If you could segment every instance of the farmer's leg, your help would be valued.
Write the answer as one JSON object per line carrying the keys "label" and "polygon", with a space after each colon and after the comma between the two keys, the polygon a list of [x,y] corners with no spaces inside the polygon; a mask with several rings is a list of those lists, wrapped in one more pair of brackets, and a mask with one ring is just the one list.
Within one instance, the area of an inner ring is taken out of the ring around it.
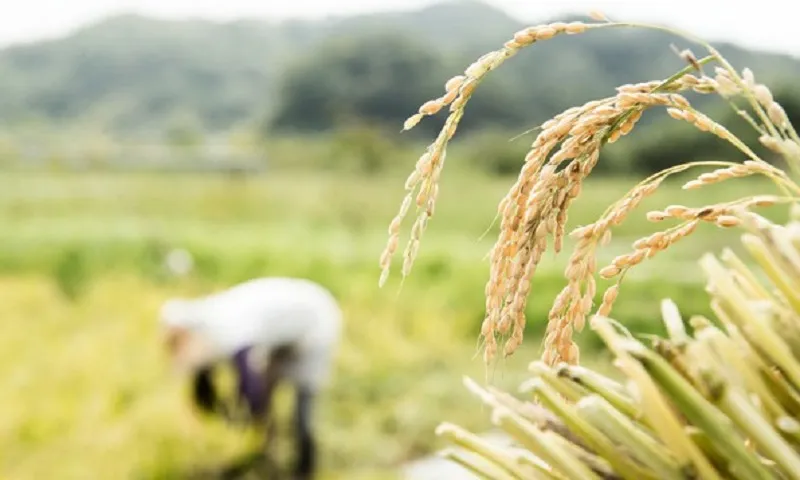
{"label": "farmer's leg", "polygon": [[316,440],[315,432],[312,426],[312,419],[313,407],[315,396],[314,392],[309,388],[299,385],[296,392],[295,420],[295,427],[297,451],[297,457],[294,471],[296,479],[308,480],[312,478],[316,472],[317,461]]}

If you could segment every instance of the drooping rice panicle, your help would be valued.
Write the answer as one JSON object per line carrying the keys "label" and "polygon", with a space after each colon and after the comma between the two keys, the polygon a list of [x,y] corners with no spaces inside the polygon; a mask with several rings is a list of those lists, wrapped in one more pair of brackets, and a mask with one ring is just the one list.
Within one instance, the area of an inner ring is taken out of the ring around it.
{"label": "drooping rice panicle", "polygon": [[[391,222],[387,246],[381,256],[381,286],[387,280],[392,257],[398,247],[400,226],[414,203],[418,211],[403,257],[403,278],[409,274],[419,250],[421,238],[433,214],[448,144],[455,133],[471,95],[486,76],[524,48],[561,34],[575,34],[602,27],[641,27],[669,31],[705,46],[710,55],[699,60],[689,49],[678,53],[689,65],[667,79],[619,86],[615,95],[570,108],[542,124],[525,157],[519,176],[499,205],[500,231],[489,256],[490,272],[484,291],[486,313],[481,329],[485,361],[491,361],[500,350],[507,357],[522,344],[531,283],[543,255],[550,246],[557,254],[564,246],[569,207],[580,194],[585,181],[599,161],[602,147],[632,132],[645,109],[664,108],[670,116],[727,141],[746,157],[743,162],[697,162],[679,165],[655,175],[636,186],[592,224],[580,227],[569,235],[577,241],[565,272],[567,284],[554,300],[545,334],[543,358],[551,366],[563,361],[576,364],[580,355],[571,335],[583,329],[597,294],[596,276],[622,278],[626,271],[690,235],[703,222],[726,228],[738,227],[741,220],[729,212],[736,202],[696,207],[673,206],[647,215],[651,221],[679,218],[683,223],[635,242],[633,253],[619,256],[610,265],[597,271],[596,251],[610,240],[613,228],[621,224],[644,198],[652,194],[667,176],[695,166],[719,166],[684,185],[689,189],[756,174],[767,176],[786,198],[793,199],[800,189],[783,171],[767,163],[729,129],[694,108],[681,92],[716,93],[731,103],[736,96],[747,99],[756,117],[744,115],[761,136],[760,142],[789,159],[800,160],[800,147],[787,116],[766,86],[755,82],[754,74],[746,68],[740,76],[713,47],[693,37],[664,27],[604,19],[598,23],[554,23],[523,29],[499,49],[485,54],[459,75],[445,82],[445,94],[422,105],[417,113],[408,119],[403,129],[410,129],[426,116],[433,115],[448,107],[449,113],[441,132],[420,158],[405,185],[407,192],[397,216]],[[607,290],[596,312],[608,315],[619,292],[619,283]],[[717,61],[713,77],[703,72],[703,66]],[[768,203],[763,196],[759,201],[741,202],[747,208]]]}
{"label": "drooping rice panicle", "polygon": [[[531,468],[527,478],[680,479],[800,479],[800,201],[800,188],[790,175],[759,157],[727,128],[692,107],[680,93],[686,90],[722,96],[760,134],[759,142],[782,156],[796,173],[800,164],[800,141],[784,110],[748,68],[739,73],[711,46],[701,42],[711,56],[698,60],[689,50],[680,53],[690,66],[667,80],[620,86],[614,96],[569,109],[542,125],[517,180],[499,206],[500,233],[490,255],[491,269],[486,288],[486,317],[482,327],[487,361],[497,353],[499,337],[506,336],[505,355],[519,346],[531,276],[550,241],[557,252],[562,248],[567,210],[598,161],[601,147],[630,132],[646,108],[666,107],[669,115],[726,140],[746,157],[743,162],[693,162],[680,164],[646,178],[608,208],[596,222],[578,227],[569,234],[576,243],[565,272],[567,284],[557,296],[549,314],[543,358],[530,364],[530,378],[520,386],[521,398],[465,379],[466,388],[492,410],[491,420],[516,442],[506,450],[491,449],[474,439],[468,449],[487,465],[503,465],[512,459]],[[747,259],[726,248],[719,258],[707,253],[700,262],[715,319],[695,315],[685,322],[676,303],[668,299],[660,304],[667,338],[652,337],[648,346],[610,318],[625,272],[685,238],[705,223],[712,223],[728,235],[739,230]],[[714,168],[685,184],[687,190],[754,175],[764,175],[776,185],[780,195],[754,195],[704,206],[670,205],[646,215],[651,222],[678,221],[675,225],[634,241],[633,252],[618,257],[596,272],[595,251],[609,242],[613,230],[669,176],[696,167]],[[625,381],[619,381],[576,365],[579,353],[571,335],[588,324],[606,345]],[[792,208],[788,225],[778,225],[753,210],[783,204]],[[594,316],[590,316],[597,287],[595,276],[619,279],[606,290]],[[712,78],[700,70],[710,59],[719,63]],[[592,18],[618,26],[643,26],[612,22],[600,13]],[[743,97],[752,109],[752,116],[734,103]],[[505,478],[511,467],[489,478]],[[446,427],[439,434],[455,431]]]}

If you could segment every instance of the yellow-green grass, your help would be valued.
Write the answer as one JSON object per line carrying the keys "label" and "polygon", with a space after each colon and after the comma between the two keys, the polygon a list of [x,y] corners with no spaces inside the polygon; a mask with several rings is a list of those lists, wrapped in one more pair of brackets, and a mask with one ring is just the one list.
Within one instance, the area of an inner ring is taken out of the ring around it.
{"label": "yellow-green grass", "polygon": [[[329,478],[372,478],[391,473],[405,460],[430,452],[438,445],[432,429],[443,419],[476,431],[488,427],[485,412],[474,402],[463,402],[462,374],[483,379],[484,368],[474,343],[483,312],[483,287],[489,267],[480,260],[495,238],[494,230],[479,240],[493,219],[494,207],[511,182],[460,173],[445,177],[440,202],[412,275],[400,288],[397,272],[385,289],[377,289],[378,256],[384,244],[387,225],[401,197],[402,178],[277,172],[244,181],[200,175],[150,175],[6,173],[0,181],[0,404],[0,478],[179,478],[198,468],[212,468],[245,453],[258,440],[198,415],[188,407],[185,382],[171,374],[159,343],[155,316],[160,302],[171,295],[207,292],[256,275],[303,275],[326,284],[340,297],[348,322],[331,389],[321,401],[319,413],[324,470]],[[707,299],[696,285],[704,280],[695,265],[699,253],[738,243],[704,225],[690,242],[648,262],[626,281],[614,316],[635,332],[662,328],[643,321],[657,317],[658,301],[665,296],[677,300],[685,314],[707,311]],[[524,366],[539,354],[538,343],[547,310],[562,285],[563,258],[543,261],[528,308],[530,327],[526,346],[489,373],[496,384],[513,390],[524,376]],[[660,190],[619,233],[602,257],[607,259],[629,248],[632,240],[653,230],[643,219],[646,208],[678,203],[697,205],[769,190],[763,182],[746,181],[685,193],[677,181]],[[590,181],[574,209],[570,225],[588,223],[633,184],[630,179]],[[164,277],[160,263],[164,245],[189,248],[197,257],[197,270],[186,279]],[[603,364],[592,352],[599,342],[588,334],[580,336],[584,364]],[[283,418],[290,414],[289,391],[282,391],[279,405]]]}

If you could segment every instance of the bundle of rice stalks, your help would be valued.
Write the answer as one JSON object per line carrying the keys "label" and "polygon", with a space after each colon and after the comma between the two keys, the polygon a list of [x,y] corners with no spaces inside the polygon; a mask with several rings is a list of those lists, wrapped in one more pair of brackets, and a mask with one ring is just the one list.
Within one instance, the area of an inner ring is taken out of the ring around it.
{"label": "bundle of rice stalks", "polygon": [[552,367],[538,360],[530,364],[531,377],[519,388],[525,399],[465,379],[466,387],[491,408],[491,420],[515,440],[519,447],[501,449],[456,426],[445,423],[436,432],[462,448],[447,449],[443,454],[482,476],[495,479],[527,478],[606,479],[668,479],[705,478],[766,479],[800,479],[800,326],[797,300],[800,277],[800,240],[795,223],[789,228],[776,225],[757,215],[744,213],[742,222],[749,231],[741,238],[758,268],[753,269],[731,251],[703,256],[700,264],[707,277],[715,320],[697,316],[685,323],[672,300],[663,300],[661,313],[669,336],[642,342],[609,317],[593,316],[590,327],[601,336],[627,381],[621,382],[579,366],[562,363]]}
{"label": "bundle of rice stalks", "polygon": [[[486,478],[608,479],[733,478],[739,479],[800,478],[800,222],[776,225],[751,210],[780,203],[796,208],[800,187],[785,171],[768,162],[724,126],[694,108],[682,93],[718,94],[760,134],[759,142],[797,173],[800,157],[800,138],[782,108],[748,68],[739,73],[709,44],[664,27],[611,21],[597,13],[595,23],[556,23],[523,29],[497,51],[491,52],[445,84],[446,94],[428,102],[406,122],[406,129],[448,106],[449,114],[442,131],[420,159],[406,183],[407,195],[389,229],[390,239],[381,259],[381,284],[386,281],[402,223],[414,202],[418,212],[404,256],[402,275],[408,275],[434,208],[447,149],[473,91],[488,74],[524,48],[561,34],[577,34],[608,27],[640,27],[666,30],[700,44],[709,54],[700,59],[686,49],[681,54],[688,66],[668,79],[618,87],[615,95],[567,110],[541,125],[516,182],[499,205],[500,234],[490,256],[491,268],[486,288],[486,315],[481,332],[486,362],[496,357],[500,340],[506,341],[501,353],[509,356],[520,345],[526,321],[524,312],[536,266],[549,245],[558,253],[563,246],[568,209],[599,159],[601,147],[630,133],[645,109],[664,107],[669,116],[729,142],[746,160],[742,162],[692,162],[673,167],[643,180],[595,221],[568,234],[577,241],[565,272],[567,283],[550,310],[542,359],[529,365],[532,378],[521,386],[525,399],[465,380],[467,387],[492,409],[492,421],[519,442],[517,448],[499,448],[454,425],[442,424],[437,432],[461,447],[445,454]],[[743,229],[742,243],[751,257],[749,265],[731,251],[702,257],[700,264],[707,277],[714,319],[696,317],[684,322],[675,303],[665,299],[662,310],[668,338],[638,339],[610,317],[626,272],[689,236],[703,223]],[[595,252],[610,240],[614,228],[669,175],[697,167],[713,167],[685,185],[686,190],[749,175],[765,175],[777,185],[777,195],[748,196],[722,203],[695,207],[672,205],[646,215],[653,223],[676,219],[679,223],[634,242],[632,251],[598,270]],[[603,339],[626,381],[620,382],[579,366],[579,351],[571,336],[587,323]],[[596,276],[617,281],[603,293],[595,313]],[[715,62],[713,74],[704,72]]]}

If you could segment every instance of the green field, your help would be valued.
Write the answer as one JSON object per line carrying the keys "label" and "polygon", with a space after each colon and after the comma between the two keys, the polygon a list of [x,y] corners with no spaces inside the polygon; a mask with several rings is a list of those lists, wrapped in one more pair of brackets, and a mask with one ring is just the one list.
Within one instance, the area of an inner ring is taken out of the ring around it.
{"label": "green field", "polygon": [[[483,313],[483,286],[489,270],[484,258],[495,237],[495,229],[480,239],[493,220],[496,204],[513,181],[445,171],[438,209],[424,240],[414,272],[401,286],[397,271],[384,289],[377,289],[379,255],[386,239],[386,229],[402,198],[403,175],[368,177],[338,173],[271,172],[259,178],[237,179],[204,175],[5,173],[0,180],[0,431],[0,479],[183,478],[196,469],[213,468],[246,452],[255,438],[198,415],[188,407],[184,381],[171,374],[159,343],[156,315],[160,303],[171,295],[204,293],[259,275],[299,275],[324,283],[339,297],[346,315],[345,337],[339,352],[334,381],[318,410],[324,469],[330,478],[375,478],[380,473],[390,474],[404,461],[431,452],[438,444],[432,429],[444,419],[478,431],[489,427],[486,415],[460,384],[464,374],[483,379],[486,371],[476,353],[477,333]],[[658,330],[658,300],[673,297],[687,315],[707,312],[702,275],[695,262],[702,252],[737,244],[736,235],[720,235],[714,226],[704,225],[685,243],[649,261],[626,279],[614,316],[637,332]],[[548,254],[533,284],[526,347],[488,372],[493,383],[514,389],[528,361],[536,358],[545,314],[561,286],[565,253],[556,258]],[[648,208],[677,203],[695,205],[773,190],[763,182],[743,181],[685,193],[676,180],[646,202],[603,252],[603,261],[629,249],[631,241],[657,227],[642,220]],[[590,181],[569,219],[572,226],[590,222],[635,182],[634,178]],[[170,278],[161,266],[165,250],[174,247],[186,248],[195,256],[196,268],[188,278]],[[593,334],[581,334],[584,362],[604,364]],[[282,393],[281,412],[286,416],[290,398]]]}

